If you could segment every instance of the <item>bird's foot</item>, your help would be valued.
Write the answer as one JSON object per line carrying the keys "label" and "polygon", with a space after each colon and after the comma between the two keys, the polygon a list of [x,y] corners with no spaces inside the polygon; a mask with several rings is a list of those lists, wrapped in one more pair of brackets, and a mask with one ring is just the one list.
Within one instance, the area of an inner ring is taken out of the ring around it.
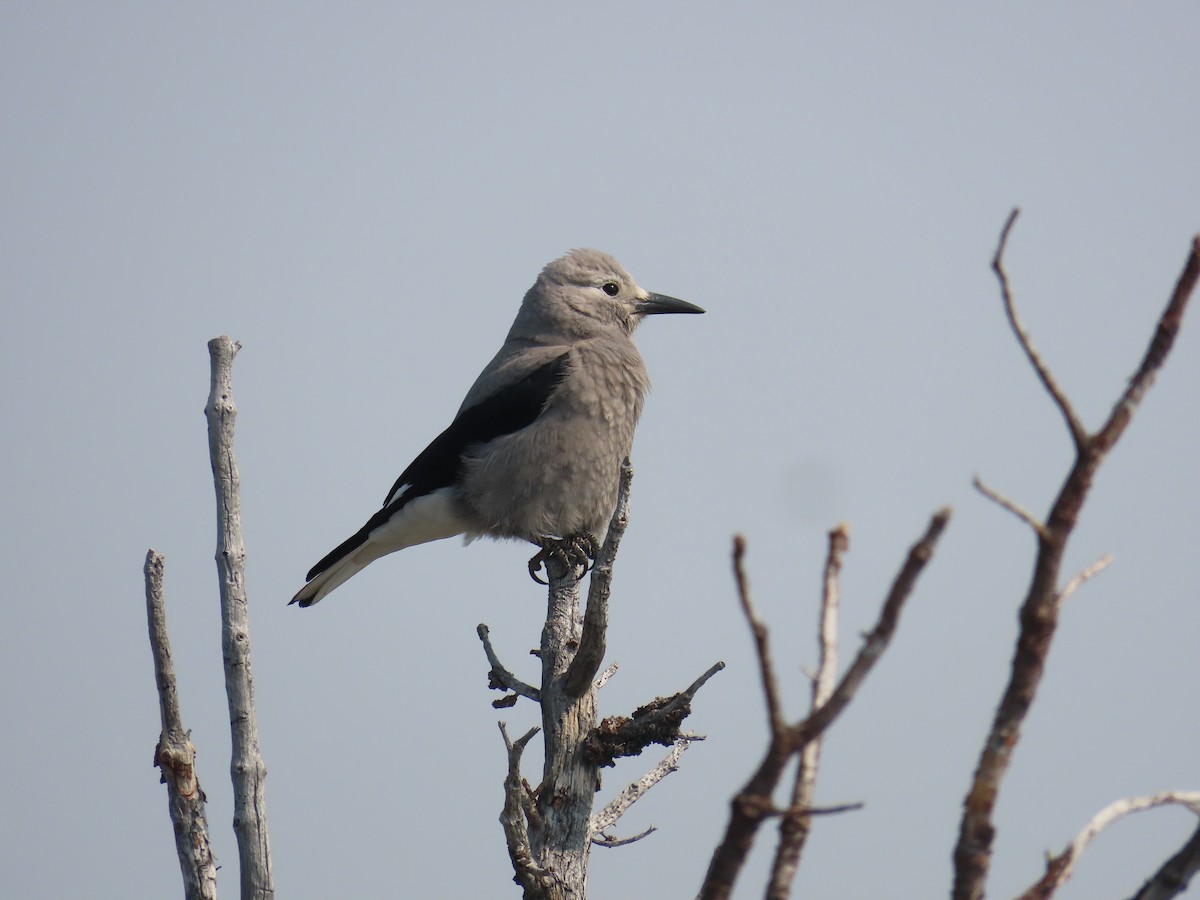
{"label": "bird's foot", "polygon": [[581,567],[580,578],[589,571],[599,549],[599,542],[595,536],[587,533],[560,538],[549,536],[542,536],[535,542],[542,548],[529,560],[528,567],[531,577],[540,584],[547,585],[548,581],[542,579],[538,574],[548,560],[553,559],[560,563],[566,568],[573,570],[577,567]]}

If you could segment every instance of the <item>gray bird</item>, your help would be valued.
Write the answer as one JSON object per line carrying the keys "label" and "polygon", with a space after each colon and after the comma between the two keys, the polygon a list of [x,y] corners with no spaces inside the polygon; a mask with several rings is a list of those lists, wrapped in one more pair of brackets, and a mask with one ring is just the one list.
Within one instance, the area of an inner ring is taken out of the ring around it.
{"label": "gray bird", "polygon": [[592,249],[577,249],[548,264],[525,296],[505,342],[469,390],[453,422],[401,474],[378,512],[356,533],[319,561],[307,574],[307,583],[290,602],[307,608],[381,556],[418,544],[459,535],[528,540],[544,550],[529,563],[532,575],[547,551],[557,550],[575,563],[593,556],[616,504],[621,463],[628,455],[650,380],[631,334],[644,316],[667,313],[704,313],[700,306],[643,290],[612,256]]}

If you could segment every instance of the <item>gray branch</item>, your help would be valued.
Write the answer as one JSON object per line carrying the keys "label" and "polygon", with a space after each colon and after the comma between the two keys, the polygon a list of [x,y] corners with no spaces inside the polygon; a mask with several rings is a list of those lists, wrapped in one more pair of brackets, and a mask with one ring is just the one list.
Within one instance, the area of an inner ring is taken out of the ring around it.
{"label": "gray branch", "polygon": [[224,335],[210,341],[211,387],[205,410],[208,426],[210,457],[216,493],[217,521],[217,547],[215,557],[218,570],[222,620],[222,645],[232,737],[231,773],[234,791],[234,826],[239,852],[242,900],[271,900],[274,894],[265,799],[266,767],[261,756],[254,700],[249,622],[245,581],[245,550],[242,536],[238,471],[233,448],[236,407],[232,396],[232,362],[240,346]]}
{"label": "gray branch", "polygon": [[216,868],[208,835],[205,812],[205,797],[195,770],[195,749],[183,724],[166,622],[163,589],[164,560],[162,555],[149,549],[144,568],[149,635],[160,707],[161,731],[154,755],[154,763],[160,770],[162,783],[166,783],[170,810],[186,900],[216,900]]}

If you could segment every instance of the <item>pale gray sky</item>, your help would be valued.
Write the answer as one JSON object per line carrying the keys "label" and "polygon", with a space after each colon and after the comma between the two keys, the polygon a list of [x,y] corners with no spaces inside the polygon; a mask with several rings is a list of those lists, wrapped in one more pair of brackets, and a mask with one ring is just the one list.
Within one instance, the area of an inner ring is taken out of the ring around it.
{"label": "pale gray sky", "polygon": [[[970,490],[973,473],[1037,511],[1046,509],[1069,460],[1066,433],[1007,330],[988,262],[1008,209],[1024,207],[1007,257],[1027,325],[1089,424],[1097,425],[1138,361],[1200,221],[1195,3],[1102,3],[728,4],[204,4],[6,2],[0,8],[0,216],[5,333],[3,562],[10,587],[0,645],[1,894],[16,898],[176,897],[180,890],[165,797],[150,759],[159,729],[140,578],[147,547],[166,553],[169,624],[226,896],[237,890],[205,430],[206,340],[225,331],[245,344],[234,371],[255,658],[272,841],[280,897],[517,897],[498,822],[504,759],[474,626],[486,621],[507,663],[530,678],[544,595],[525,575],[526,546],[443,542],[384,560],[309,612],[284,606],[312,562],[363,522],[413,455],[447,423],[543,263],[576,245],[612,251],[646,287],[706,306],[707,317],[649,321],[638,337],[656,385],[635,448],[634,518],[620,556],[608,649],[622,667],[600,699],[608,715],[685,686],[718,658],[730,665],[700,693],[690,725],[710,737],[622,821],[622,835],[658,825],[650,840],[593,855],[592,897],[692,896],[723,826],[728,800],[756,763],[766,737],[753,657],[728,574],[730,534],[746,532],[754,587],[798,713],[806,693],[825,529],[844,519],[854,528],[845,577],[845,655],[871,620],[898,563],[934,508],[952,502],[957,514],[886,658],[828,740],[818,800],[866,803],[865,810],[819,821],[797,883],[804,897],[944,897],[961,799],[1006,673],[1034,544],[1024,527]],[[1200,324],[1193,313],[1159,382],[1099,479],[1068,558],[1074,570],[1111,551],[1116,564],[1069,603],[1045,683],[1000,799],[992,897],[1012,896],[1100,807],[1121,796],[1198,786],[1196,539],[1200,534]],[[1188,813],[1170,809],[1119,824],[1086,857],[1063,899],[1127,896],[1195,827]],[[657,761],[653,754],[609,772],[602,799]],[[762,853],[737,896],[761,896]],[[536,717],[525,702],[502,715],[520,732]]]}

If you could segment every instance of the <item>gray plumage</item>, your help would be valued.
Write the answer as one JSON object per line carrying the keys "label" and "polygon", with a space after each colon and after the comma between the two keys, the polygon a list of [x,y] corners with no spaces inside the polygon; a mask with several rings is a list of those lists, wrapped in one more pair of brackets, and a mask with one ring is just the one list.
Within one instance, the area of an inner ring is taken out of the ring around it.
{"label": "gray plumage", "polygon": [[312,567],[306,584],[291,601],[309,607],[375,559],[408,546],[457,535],[523,539],[544,547],[560,539],[601,538],[615,506],[621,461],[629,454],[650,379],[631,335],[643,316],[661,313],[702,313],[701,307],[641,289],[611,255],[582,248],[548,264],[525,296],[505,342],[469,390],[453,423],[412,462],[387,495],[382,508],[354,535]]}

